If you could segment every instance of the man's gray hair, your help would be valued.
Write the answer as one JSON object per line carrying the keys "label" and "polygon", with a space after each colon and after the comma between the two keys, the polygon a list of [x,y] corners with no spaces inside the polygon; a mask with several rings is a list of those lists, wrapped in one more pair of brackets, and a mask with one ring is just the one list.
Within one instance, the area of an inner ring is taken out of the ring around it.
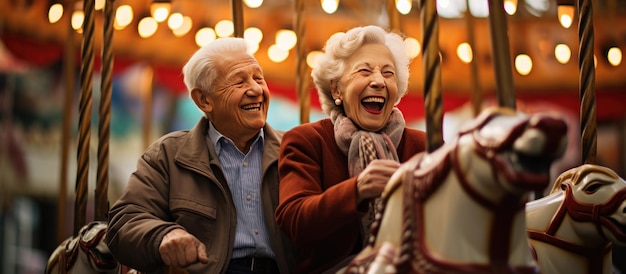
{"label": "man's gray hair", "polygon": [[[213,92],[213,83],[221,72],[219,69],[224,69],[218,64],[227,56],[233,56],[233,53],[240,54],[243,52],[247,53],[247,44],[243,38],[220,38],[209,43],[197,50],[183,67],[182,71],[184,78],[184,82],[189,93],[193,88],[197,88],[204,92]],[[250,54],[253,58],[255,57]]]}

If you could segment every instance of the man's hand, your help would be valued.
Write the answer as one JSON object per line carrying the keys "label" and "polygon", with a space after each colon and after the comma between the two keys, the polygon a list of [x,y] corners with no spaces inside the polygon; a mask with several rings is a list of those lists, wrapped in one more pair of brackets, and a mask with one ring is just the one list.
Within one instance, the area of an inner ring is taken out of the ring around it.
{"label": "man's hand", "polygon": [[183,268],[199,262],[204,264],[208,263],[208,257],[207,257],[205,245],[202,243],[195,237],[182,229],[174,229],[166,234],[163,238],[159,247],[159,252],[164,263],[169,266],[181,267]]}

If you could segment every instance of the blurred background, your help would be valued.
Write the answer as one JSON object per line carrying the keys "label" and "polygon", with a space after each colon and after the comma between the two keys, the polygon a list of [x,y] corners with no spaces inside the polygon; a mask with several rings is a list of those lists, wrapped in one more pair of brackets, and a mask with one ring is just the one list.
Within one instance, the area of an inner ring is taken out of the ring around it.
{"label": "blurred background", "polygon": [[[422,60],[422,30],[419,0],[243,0],[121,0],[105,2],[113,7],[114,29],[112,38],[103,31],[105,0],[95,0],[95,32],[83,32],[84,2],[65,0],[0,0],[0,257],[1,273],[42,273],[49,255],[62,240],[72,235],[77,169],[77,153],[81,92],[84,83],[81,50],[88,36],[92,34],[94,53],[92,106],[90,134],[87,221],[94,216],[94,188],[96,179],[98,142],[109,142],[108,200],[111,204],[122,192],[139,156],[147,145],[169,131],[191,128],[202,115],[189,98],[182,80],[181,68],[194,51],[204,44],[221,37],[234,36],[233,7],[240,4],[245,37],[264,70],[272,95],[268,122],[276,128],[287,130],[298,124],[324,118],[309,73],[315,58],[331,35],[360,25],[375,24],[403,33],[407,49],[412,58],[409,92],[399,105],[410,127],[424,129],[424,90],[425,76]],[[553,166],[553,176],[581,163],[581,120],[591,115],[580,111],[579,18],[573,2],[548,0],[504,0],[515,96],[518,109],[527,112],[558,111],[568,119],[570,143],[566,156]],[[443,123],[444,139],[450,139],[463,122],[473,117],[477,109],[496,104],[496,76],[490,38],[488,0],[439,0],[437,5],[444,119]],[[594,83],[597,142],[597,162],[614,170],[622,177],[626,177],[626,66],[622,58],[626,45],[626,0],[598,0],[593,2]],[[113,50],[109,140],[98,140],[98,130],[104,44]],[[614,263],[624,272],[626,260],[622,249],[615,246]]]}

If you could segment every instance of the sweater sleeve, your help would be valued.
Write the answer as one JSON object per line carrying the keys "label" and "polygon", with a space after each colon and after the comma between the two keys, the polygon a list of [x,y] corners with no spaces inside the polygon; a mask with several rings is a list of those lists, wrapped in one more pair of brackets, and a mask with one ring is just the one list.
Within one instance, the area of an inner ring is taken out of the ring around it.
{"label": "sweater sleeve", "polygon": [[320,241],[328,240],[329,235],[337,235],[337,231],[345,231],[348,225],[352,231],[357,231],[355,225],[364,212],[358,212],[356,205],[356,177],[349,178],[345,157],[336,147],[332,133],[327,132],[318,124],[314,124],[319,127],[307,125],[294,128],[285,134],[282,141],[279,158],[279,173],[280,179],[279,204],[275,215],[277,223],[286,234],[299,246],[314,245]]}

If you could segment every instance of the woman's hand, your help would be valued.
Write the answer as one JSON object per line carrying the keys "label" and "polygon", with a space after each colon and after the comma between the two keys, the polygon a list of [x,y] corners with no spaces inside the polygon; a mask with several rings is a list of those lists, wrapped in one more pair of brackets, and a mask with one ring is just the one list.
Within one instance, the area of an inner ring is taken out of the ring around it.
{"label": "woman's hand", "polygon": [[166,265],[184,268],[195,263],[200,262],[204,264],[208,263],[208,257],[207,257],[205,245],[202,243],[195,237],[182,229],[178,228],[167,233],[163,238],[159,247],[159,252],[163,260]]}
{"label": "woman's hand", "polygon": [[385,160],[377,159],[368,164],[366,168],[357,176],[357,205],[361,203],[363,200],[380,196],[392,174],[400,167],[400,163],[393,160]]}

